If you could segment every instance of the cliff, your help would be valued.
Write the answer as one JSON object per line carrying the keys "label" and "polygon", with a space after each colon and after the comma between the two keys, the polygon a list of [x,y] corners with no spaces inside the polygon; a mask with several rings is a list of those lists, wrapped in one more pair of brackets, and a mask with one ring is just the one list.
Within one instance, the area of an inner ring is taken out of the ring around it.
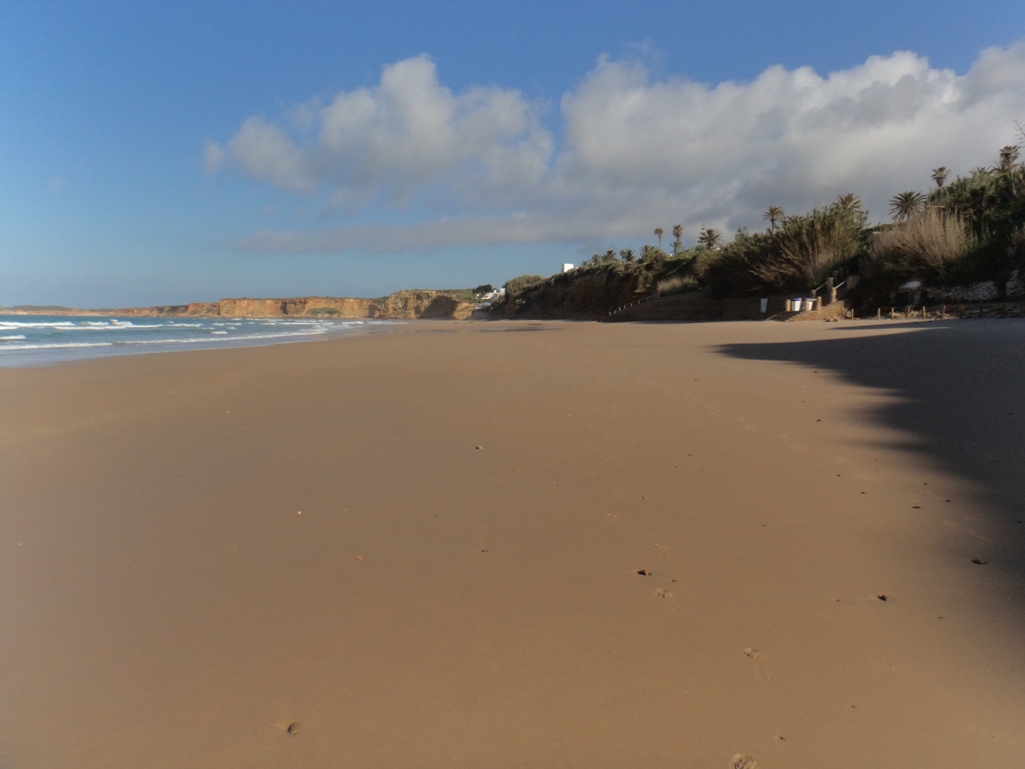
{"label": "cliff", "polygon": [[507,294],[505,302],[494,307],[490,313],[492,318],[598,320],[606,318],[612,310],[633,302],[650,294],[649,287],[653,282],[647,271],[639,267],[634,270],[627,270],[603,267],[595,269],[581,269],[556,275],[514,294]]}
{"label": "cliff", "polygon": [[473,312],[474,305],[459,301],[445,294],[428,290],[409,290],[394,293],[381,302],[358,298],[311,297],[276,299],[229,298],[213,302],[139,308],[124,308],[117,310],[115,314],[124,316],[268,318],[279,317],[317,317],[341,319],[466,319]]}

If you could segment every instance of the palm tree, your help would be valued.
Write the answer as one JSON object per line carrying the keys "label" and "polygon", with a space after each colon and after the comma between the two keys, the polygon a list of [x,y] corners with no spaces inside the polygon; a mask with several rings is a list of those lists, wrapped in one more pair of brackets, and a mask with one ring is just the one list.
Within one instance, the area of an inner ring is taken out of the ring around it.
{"label": "palm tree", "polygon": [[664,231],[661,227],[656,227],[654,233],[658,239],[658,247],[661,251],[661,244]]}
{"label": "palm tree", "polygon": [[762,218],[770,223],[770,231],[774,232],[777,224],[783,221],[785,214],[782,208],[774,205],[768,208],[766,212],[762,216]]}
{"label": "palm tree", "polygon": [[914,191],[906,191],[894,196],[890,201],[890,212],[893,217],[894,221],[905,221],[923,208],[926,198],[922,193]]}
{"label": "palm tree", "polygon": [[635,260],[635,252],[631,249],[622,249],[619,253],[623,261],[627,263],[633,263]]}
{"label": "palm tree", "polygon": [[1010,184],[1010,193],[1012,198],[1017,197],[1015,166],[1019,156],[1019,145],[1009,145],[1004,147],[1000,150],[998,165],[992,170],[998,175],[1005,178]]}
{"label": "palm tree", "polygon": [[646,245],[642,247],[641,261],[657,268],[661,265],[665,258],[665,254],[659,249],[650,245]]}
{"label": "palm tree", "polygon": [[941,166],[933,170],[931,177],[935,182],[938,188],[942,188],[949,175],[949,171],[945,166]]}
{"label": "palm tree", "polygon": [[1002,148],[999,153],[999,160],[998,164],[994,170],[1000,173],[1006,173],[1011,170],[1014,164],[1017,160],[1019,156],[1019,147],[1016,145],[1009,145]]}
{"label": "palm tree", "polygon": [[835,205],[841,210],[852,214],[863,213],[864,209],[861,199],[856,195],[852,193],[847,193],[842,195],[838,195],[835,201]]}
{"label": "palm tree", "polygon": [[722,236],[721,232],[714,228],[703,228],[700,233],[698,240],[710,250],[717,250],[722,242]]}
{"label": "palm tree", "polygon": [[678,224],[673,227],[672,233],[673,233],[675,239],[673,245],[673,253],[674,255],[678,253],[682,250],[682,240],[683,228],[682,224]]}

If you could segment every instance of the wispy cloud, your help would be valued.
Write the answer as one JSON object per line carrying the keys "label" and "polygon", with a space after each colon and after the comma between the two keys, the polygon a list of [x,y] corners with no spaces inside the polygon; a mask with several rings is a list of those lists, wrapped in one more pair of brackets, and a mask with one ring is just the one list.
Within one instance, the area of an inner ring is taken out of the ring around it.
{"label": "wispy cloud", "polygon": [[212,170],[227,166],[282,189],[309,194],[327,190],[335,201],[373,213],[374,206],[411,209],[426,221],[409,226],[361,225],[322,231],[261,232],[247,239],[242,248],[289,252],[364,250],[383,251],[494,243],[584,242],[645,236],[655,226],[683,223],[693,235],[700,224],[727,228],[759,224],[759,213],[772,204],[800,212],[849,191],[859,194],[879,217],[895,191],[927,188],[930,168],[943,164],[959,172],[994,160],[998,147],[1013,140],[1013,120],[1025,118],[1025,42],[1006,48],[986,49],[966,74],[931,67],[926,58],[907,52],[871,58],[863,64],[823,76],[808,68],[770,67],[749,83],[702,84],[681,77],[654,80],[640,63],[602,58],[578,85],[563,95],[559,107],[561,150],[541,120],[543,108],[514,90],[488,86],[455,93],[440,84],[433,62],[423,56],[386,66],[378,86],[340,93],[327,104],[309,101],[278,122],[251,116],[225,144],[207,143],[204,162]]}

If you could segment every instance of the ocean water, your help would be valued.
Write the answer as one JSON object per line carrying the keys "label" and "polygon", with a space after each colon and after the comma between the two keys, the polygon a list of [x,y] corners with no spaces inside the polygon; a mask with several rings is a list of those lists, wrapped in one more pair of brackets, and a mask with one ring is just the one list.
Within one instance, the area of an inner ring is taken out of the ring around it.
{"label": "ocean water", "polygon": [[395,323],[394,321],[344,320],[301,318],[248,319],[240,318],[174,318],[0,315],[0,366],[19,366],[45,364],[87,358],[166,351],[264,345],[368,332]]}

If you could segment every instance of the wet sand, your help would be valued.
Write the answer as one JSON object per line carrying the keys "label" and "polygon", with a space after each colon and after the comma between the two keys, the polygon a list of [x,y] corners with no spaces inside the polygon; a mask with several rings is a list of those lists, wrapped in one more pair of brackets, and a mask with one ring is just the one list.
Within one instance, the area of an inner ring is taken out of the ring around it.
{"label": "wet sand", "polygon": [[749,756],[761,768],[1015,766],[1025,751],[1025,578],[1025,325],[1015,320],[910,324],[745,323],[661,325],[415,323],[379,336],[246,349],[160,354],[0,372],[0,768],[58,767],[720,767]]}

